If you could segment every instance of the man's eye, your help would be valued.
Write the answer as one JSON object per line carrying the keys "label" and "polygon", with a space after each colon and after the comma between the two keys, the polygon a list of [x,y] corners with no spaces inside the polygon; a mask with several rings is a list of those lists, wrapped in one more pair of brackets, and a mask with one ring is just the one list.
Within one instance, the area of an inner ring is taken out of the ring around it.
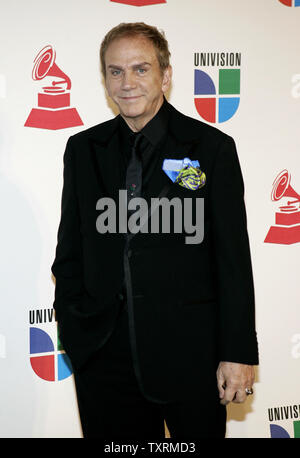
{"label": "man's eye", "polygon": [[112,70],[111,72],[112,76],[119,76],[121,73],[121,71],[119,70]]}
{"label": "man's eye", "polygon": [[139,74],[143,74],[146,73],[146,69],[142,68],[138,68],[137,70]]}

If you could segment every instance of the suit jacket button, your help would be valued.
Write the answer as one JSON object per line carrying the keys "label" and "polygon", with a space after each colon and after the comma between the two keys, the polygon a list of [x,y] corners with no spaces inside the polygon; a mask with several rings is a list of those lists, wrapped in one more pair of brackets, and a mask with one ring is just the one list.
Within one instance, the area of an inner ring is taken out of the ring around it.
{"label": "suit jacket button", "polygon": [[118,294],[118,298],[122,301],[124,299],[124,295],[120,293]]}
{"label": "suit jacket button", "polygon": [[127,255],[128,253],[128,258],[130,258],[132,254],[132,250],[130,249],[129,248]]}

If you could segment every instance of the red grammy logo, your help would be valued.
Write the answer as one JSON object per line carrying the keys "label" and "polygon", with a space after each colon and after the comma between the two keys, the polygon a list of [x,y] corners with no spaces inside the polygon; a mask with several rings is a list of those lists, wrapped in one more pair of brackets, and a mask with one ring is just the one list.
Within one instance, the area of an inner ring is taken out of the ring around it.
{"label": "red grammy logo", "polygon": [[166,0],[110,0],[113,2],[125,4],[135,6],[144,6],[157,4],[166,3]]}
{"label": "red grammy logo", "polygon": [[32,73],[33,80],[41,80],[47,76],[61,78],[58,80],[52,80],[51,86],[44,86],[38,94],[38,108],[33,108],[30,113],[26,121],[25,126],[54,130],[84,125],[76,109],[70,107],[70,97],[71,81],[69,77],[56,65],[55,61],[56,53],[50,44],[39,52],[34,61],[34,65]]}
{"label": "red grammy logo", "polygon": [[275,216],[275,225],[271,226],[264,241],[266,243],[286,244],[288,245],[300,242],[300,207],[299,209],[300,196],[290,185],[290,173],[285,169],[278,174],[274,181],[271,196],[271,201],[277,201],[284,197],[291,197],[297,200],[287,201],[287,205],[279,207],[279,211],[276,211]]}

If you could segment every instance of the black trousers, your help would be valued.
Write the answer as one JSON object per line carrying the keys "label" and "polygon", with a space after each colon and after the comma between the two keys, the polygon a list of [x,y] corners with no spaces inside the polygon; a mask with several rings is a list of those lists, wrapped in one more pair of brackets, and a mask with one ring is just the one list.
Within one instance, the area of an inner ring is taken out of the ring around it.
{"label": "black trousers", "polygon": [[107,342],[80,372],[74,372],[76,391],[79,410],[84,438],[94,437],[105,439],[165,439],[165,433],[164,420],[167,425],[172,439],[224,438],[226,423],[226,407],[220,405],[216,389],[216,394],[213,398],[202,392],[201,400],[172,402],[167,404],[161,404],[149,401],[141,393],[135,376],[132,362],[129,338],[128,317],[126,308],[124,305],[119,316],[113,333]]}

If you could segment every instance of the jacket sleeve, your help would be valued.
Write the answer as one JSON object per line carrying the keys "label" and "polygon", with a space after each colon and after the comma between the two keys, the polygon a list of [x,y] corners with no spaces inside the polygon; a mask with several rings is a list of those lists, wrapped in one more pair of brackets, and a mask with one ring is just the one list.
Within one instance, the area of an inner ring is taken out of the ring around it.
{"label": "jacket sleeve", "polygon": [[83,293],[83,279],[82,256],[82,250],[80,230],[80,221],[76,186],[74,162],[74,157],[72,149],[72,137],[70,137],[67,143],[64,155],[64,162],[63,185],[61,205],[61,217],[58,231],[56,253],[54,262],[51,269],[56,280],[55,293],[55,298],[53,306],[56,312],[56,316],[59,325],[67,309],[75,307],[80,303]]}
{"label": "jacket sleeve", "polygon": [[231,137],[226,136],[219,148],[213,168],[210,199],[215,260],[217,271],[217,278],[219,314],[219,357],[221,361],[237,362],[247,364],[258,364],[258,351],[255,324],[255,304],[253,278],[244,199],[244,184],[235,144]]}

